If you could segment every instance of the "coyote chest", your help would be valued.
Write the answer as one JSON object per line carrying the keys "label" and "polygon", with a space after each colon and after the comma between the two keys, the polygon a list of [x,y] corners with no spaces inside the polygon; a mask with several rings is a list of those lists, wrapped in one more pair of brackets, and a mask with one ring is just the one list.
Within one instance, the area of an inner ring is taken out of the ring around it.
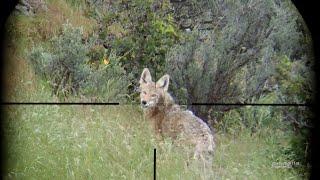
{"label": "coyote chest", "polygon": [[168,92],[167,93],[169,82],[169,75],[165,75],[161,78],[155,83],[152,80],[150,72],[146,67],[141,75],[140,82],[140,88],[141,92],[140,97],[141,101],[141,105],[144,111],[145,118],[150,121],[154,129],[158,135],[166,136],[184,143],[192,145],[195,148],[194,153],[194,157],[200,157],[205,158],[203,156],[212,157],[215,146],[213,135],[209,127],[201,119],[197,117],[190,111],[185,111],[181,110],[179,106],[175,104],[172,98]]}

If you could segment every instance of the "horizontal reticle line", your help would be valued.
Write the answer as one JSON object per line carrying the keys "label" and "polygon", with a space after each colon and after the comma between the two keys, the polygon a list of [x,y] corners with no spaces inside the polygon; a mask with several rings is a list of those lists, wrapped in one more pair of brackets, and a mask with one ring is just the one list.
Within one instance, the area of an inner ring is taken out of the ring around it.
{"label": "horizontal reticle line", "polygon": [[294,103],[193,103],[190,105],[200,105],[217,106],[311,106],[311,104]]}
{"label": "horizontal reticle line", "polygon": [[120,103],[100,103],[96,102],[98,103],[90,102],[1,102],[1,105],[120,105]]}
{"label": "horizontal reticle line", "polygon": [[[303,106],[307,107],[312,105],[311,104],[293,103],[193,103],[189,104],[177,104],[179,105],[183,105],[202,106]],[[92,102],[1,102],[1,105],[120,105],[120,103],[116,103]],[[141,103],[130,103],[130,105],[134,105],[134,104],[138,105]]]}

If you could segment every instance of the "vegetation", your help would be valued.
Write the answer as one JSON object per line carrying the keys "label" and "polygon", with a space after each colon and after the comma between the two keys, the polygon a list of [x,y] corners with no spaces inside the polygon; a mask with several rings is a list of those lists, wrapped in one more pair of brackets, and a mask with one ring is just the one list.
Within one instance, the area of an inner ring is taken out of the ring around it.
{"label": "vegetation", "polygon": [[172,11],[168,0],[160,1],[149,0],[147,1],[142,0],[128,1],[119,1],[111,4],[107,7],[105,7],[101,4],[108,4],[107,2],[102,0],[103,1],[91,1],[91,7],[95,13],[91,15],[99,21],[102,28],[99,32],[99,37],[103,42],[104,46],[109,50],[113,50],[120,59],[125,70],[133,74],[136,79],[139,77],[144,67],[150,67],[154,73],[164,71],[165,57],[167,52],[179,39],[181,35],[174,22]]}
{"label": "vegetation", "polygon": [[[81,28],[72,28],[70,24],[65,24],[62,31],[62,34],[51,39],[51,50],[47,52],[40,46],[33,48],[30,54],[30,58],[31,62],[34,66],[35,72],[41,75],[50,82],[54,95],[66,97],[71,94],[74,95],[81,93],[90,97],[90,95],[99,95],[99,97],[93,96],[94,100],[97,101],[120,102],[125,97],[129,83],[129,78],[121,66],[117,58],[113,57],[111,53],[107,58],[103,52],[99,54],[99,52],[94,45],[94,39],[89,39],[88,41],[82,42],[83,32]],[[98,58],[98,63],[95,61],[88,59],[91,58]]]}
{"label": "vegetation", "polygon": [[139,112],[139,107],[131,106],[54,106],[21,106],[6,108],[8,123],[5,127],[6,137],[11,140],[8,143],[8,170],[6,178],[41,179],[53,178],[64,179],[147,179],[153,179],[153,148],[157,148],[157,175],[159,179],[197,179],[201,177],[212,177],[218,179],[235,178],[233,177],[256,179],[273,179],[296,178],[306,176],[295,171],[302,166],[298,165],[292,169],[275,166],[275,162],[283,163],[288,161],[283,154],[290,135],[278,130],[277,135],[269,129],[273,136],[266,136],[261,133],[252,136],[248,131],[243,131],[241,135],[217,133],[216,136],[218,140],[212,171],[205,174],[196,168],[186,166],[186,155],[180,152],[178,148],[173,146],[169,140],[157,145],[150,128]]}
{"label": "vegetation", "polygon": [[[308,139],[306,135],[311,124],[310,120],[312,116],[309,110],[305,107],[273,108],[266,113],[263,108],[255,109],[240,108],[236,106],[192,106],[191,103],[250,103],[303,104],[312,102],[313,79],[312,68],[312,55],[308,45],[309,37],[303,33],[304,27],[299,26],[299,16],[293,11],[289,1],[278,2],[274,1],[232,1],[218,2],[212,1],[213,16],[219,18],[213,18],[214,28],[209,32],[198,29],[194,29],[188,36],[188,40],[173,47],[166,56],[166,69],[172,80],[172,93],[181,104],[188,104],[192,111],[213,126],[219,129],[221,124],[233,129],[249,128],[256,132],[256,128],[261,125],[260,119],[268,122],[265,113],[272,119],[280,119],[283,123],[287,123],[295,129],[297,136],[293,138],[298,140],[301,146],[297,147],[296,140],[292,141],[291,148],[296,150],[297,156],[291,158],[301,162],[301,157],[307,158],[308,144]],[[230,123],[226,114],[238,112],[240,117]],[[249,120],[244,114],[251,114]],[[273,116],[276,114],[280,113],[280,116]],[[301,45],[297,45],[301,42],[305,43]],[[256,117],[261,115],[261,119]]]}
{"label": "vegetation", "polygon": [[[231,179],[235,177],[254,179],[298,179],[308,177],[308,137],[312,115],[307,106],[286,107],[266,106],[191,106],[192,103],[312,103],[313,87],[313,59],[310,48],[311,40],[301,18],[289,1],[208,1],[202,2],[186,1],[193,11],[186,14],[167,0],[159,1],[150,0],[116,1],[99,0],[63,1],[44,0],[45,9],[35,11],[33,15],[14,12],[7,23],[7,50],[6,73],[7,101],[20,102],[122,102],[121,106],[6,106],[4,127],[8,153],[6,178],[29,179],[39,178],[78,179],[139,179],[152,178],[153,161],[153,148],[157,148],[158,177],[162,179],[195,179],[208,177],[214,179]],[[136,89],[139,76],[143,67],[149,67],[154,75],[168,73],[171,77],[169,90],[179,104],[185,105],[209,124],[216,134],[217,146],[212,171],[207,172],[187,164],[186,155],[168,139],[160,142],[156,140],[139,107],[134,105],[138,100]],[[203,29],[198,17],[201,11],[210,9],[210,29]],[[191,28],[184,29],[179,21],[186,17],[194,17]]]}
{"label": "vegetation", "polygon": [[[297,15],[293,13],[284,14],[291,11],[287,3],[283,2],[282,3],[259,1],[254,2],[240,1],[232,2],[227,1],[220,4],[215,3],[213,9],[220,9],[217,7],[225,7],[216,13],[220,18],[214,20],[212,23],[217,25],[212,31],[206,32],[195,29],[189,36],[188,41],[177,45],[167,54],[166,63],[166,68],[169,74],[171,74],[173,83],[173,94],[177,94],[177,99],[184,104],[191,104],[195,102],[211,103],[239,103],[250,102],[253,98],[257,99],[272,92],[280,93],[278,98],[275,103],[306,103],[311,102],[312,80],[311,67],[306,65],[306,58],[312,58],[310,54],[301,52],[309,48],[307,44],[303,44],[299,49],[299,42],[304,41],[309,37],[305,34],[301,34],[301,30],[297,26]],[[288,99],[283,99],[283,95],[280,95],[285,88],[287,90],[285,97],[290,97],[294,94],[296,98]],[[194,109],[200,115],[204,112]],[[305,76],[302,72],[308,72]],[[223,110],[218,108],[215,111]],[[293,81],[301,81],[296,83]]]}

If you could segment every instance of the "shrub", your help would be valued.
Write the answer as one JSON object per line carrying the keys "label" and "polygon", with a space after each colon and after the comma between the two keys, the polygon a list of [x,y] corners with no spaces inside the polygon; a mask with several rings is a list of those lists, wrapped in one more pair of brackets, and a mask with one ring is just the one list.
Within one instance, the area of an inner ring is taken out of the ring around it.
{"label": "shrub", "polygon": [[[32,50],[30,58],[32,62],[36,62],[37,66],[41,68],[41,66],[45,67],[43,74],[45,73],[50,82],[50,84],[53,90],[53,94],[60,96],[66,96],[70,94],[76,95],[79,90],[80,86],[88,75],[90,69],[84,64],[88,61],[87,56],[88,50],[90,46],[90,43],[86,44],[82,42],[82,37],[83,33],[81,28],[72,28],[70,24],[65,24],[62,31],[62,34],[51,39],[51,49],[47,52],[40,52],[41,48],[36,48]],[[41,64],[41,62],[45,62],[45,64]]]}
{"label": "shrub", "polygon": [[269,129],[278,130],[292,134],[287,145],[283,146],[285,150],[278,153],[286,153],[287,158],[301,163],[306,166],[306,156],[308,148],[308,130],[311,126],[310,122],[311,112],[307,107],[291,107],[287,108],[267,107],[247,107],[239,108],[239,106],[192,106],[191,103],[307,103],[311,101],[312,97],[312,59],[309,49],[311,45],[305,27],[301,26],[301,20],[288,1],[211,1],[214,29],[210,31],[205,31],[194,28],[192,32],[187,34],[188,38],[186,42],[174,46],[166,55],[166,68],[172,79],[170,88],[178,102],[182,104],[188,104],[190,109],[197,115],[221,131],[236,135],[244,131],[248,131],[253,134],[260,133]]}
{"label": "shrub", "polygon": [[[220,1],[222,2],[211,3],[213,11],[214,21],[215,26],[213,31],[206,31],[194,29],[186,42],[173,47],[166,56],[166,69],[172,77],[172,91],[180,103],[185,103],[189,104],[196,103],[237,103],[250,102],[253,98],[258,99],[262,96],[276,90],[280,83],[275,80],[277,75],[276,70],[279,63],[279,57],[286,56],[290,58],[308,69],[310,69],[298,61],[300,59],[309,58],[310,54],[301,52],[298,48],[305,49],[309,44],[298,45],[309,35],[302,34],[297,22],[301,21],[291,7],[288,1],[279,2],[277,1]],[[226,106],[213,106],[215,107],[189,106],[200,117],[207,119],[210,107],[213,112],[218,112],[227,111],[236,107]]]}
{"label": "shrub", "polygon": [[30,59],[35,69],[35,72],[42,75],[50,84],[54,95],[65,98],[71,95],[84,95],[92,99],[101,101],[106,100],[111,101],[115,101],[119,100],[119,96],[124,97],[126,93],[127,88],[125,88],[129,83],[126,73],[120,66],[118,59],[114,58],[108,64],[103,62],[106,55],[105,52],[95,46],[96,39],[94,36],[90,39],[84,39],[82,28],[74,28],[69,24],[65,24],[61,34],[51,39],[49,48],[45,49],[40,46],[34,47],[30,54]]}
{"label": "shrub", "polygon": [[121,57],[122,66],[124,67],[126,71],[131,72],[137,80],[141,72],[144,67],[148,67],[153,70],[153,73],[162,73],[165,62],[165,55],[171,46],[179,40],[179,31],[174,22],[169,1],[167,0],[161,2],[152,0],[145,1],[139,0],[119,2],[107,2],[102,0],[100,1],[89,1],[94,12],[93,17],[97,18],[101,24],[102,28],[99,34],[99,38],[104,41],[104,46],[110,51],[115,51],[117,55]]}
{"label": "shrub", "polygon": [[[299,104],[309,103],[309,104],[313,102],[313,95],[312,91],[314,86],[313,81],[314,74],[305,64],[306,62],[301,60],[295,61],[290,60],[287,56],[279,57],[279,64],[276,70],[276,74],[275,78],[279,83],[277,94],[279,103],[287,103],[285,102],[293,103],[301,103]],[[286,153],[291,152],[291,158],[303,165],[307,165],[308,155],[310,152],[309,144],[310,136],[310,127],[312,127],[311,119],[314,118],[311,111],[310,111],[309,107],[300,106],[296,107],[290,107],[281,109],[283,116],[284,121],[289,122],[291,125],[294,133],[292,133],[292,138],[290,141],[290,146]]]}
{"label": "shrub", "polygon": [[52,58],[53,58],[51,53],[47,53],[42,46],[36,46],[38,47],[34,47],[31,52],[29,58],[36,74],[41,76],[41,77],[45,79],[49,78],[47,77],[49,69],[49,65],[51,61],[52,63]]}
{"label": "shrub", "polygon": [[119,59],[112,52],[109,57],[104,59],[103,65],[99,65],[97,69],[91,69],[90,73],[87,79],[83,85],[82,92],[86,97],[89,97],[96,102],[124,102],[132,97],[128,93],[128,89],[132,82],[133,78],[131,73],[126,73],[126,72],[119,62]]}

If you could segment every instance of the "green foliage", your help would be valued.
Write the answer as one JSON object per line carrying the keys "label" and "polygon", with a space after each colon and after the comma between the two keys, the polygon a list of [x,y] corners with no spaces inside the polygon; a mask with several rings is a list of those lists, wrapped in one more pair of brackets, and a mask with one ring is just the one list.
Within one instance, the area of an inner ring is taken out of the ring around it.
{"label": "green foliage", "polygon": [[[126,1],[125,3],[115,2],[107,10],[105,16],[96,15],[96,17],[100,19],[102,26],[107,28],[102,29],[99,37],[105,41],[109,49],[115,50],[118,56],[120,56],[123,67],[127,70],[133,73],[136,78],[139,76],[143,67],[148,67],[153,69],[154,71],[163,72],[165,54],[174,43],[176,43],[179,38],[179,32],[174,22],[170,8],[169,0],[159,2],[151,0],[147,1],[136,0],[134,1]],[[98,6],[95,6],[98,13],[102,12]]]}
{"label": "green foliage", "polygon": [[[239,103],[250,102],[253,98],[257,99],[273,91],[279,92],[278,86],[282,86],[283,81],[277,81],[278,76],[277,69],[282,63],[279,58],[285,56],[292,58],[296,68],[296,72],[304,72],[312,70],[304,64],[307,58],[311,58],[307,52],[303,53],[299,49],[304,49],[312,44],[303,44],[299,46],[299,42],[304,40],[306,35],[302,35],[301,31],[298,27],[298,22],[302,19],[297,19],[298,15],[292,10],[287,1],[280,2],[270,1],[227,1],[223,2],[211,2],[212,9],[218,10],[211,12],[220,18],[213,18],[213,24],[216,24],[212,31],[206,31],[195,29],[189,34],[186,42],[174,46],[166,56],[166,69],[172,80],[171,86],[172,94],[176,96],[179,102],[191,104],[196,102],[205,103]],[[301,78],[296,77],[295,81],[287,82],[292,92],[301,93],[300,97],[306,101],[311,94],[311,89],[309,85],[302,82]],[[199,116],[206,119],[210,108],[200,107],[190,107]],[[227,111],[235,107],[214,106],[211,112],[223,111]],[[283,103],[298,103],[297,99],[290,101],[280,101]],[[308,74],[304,76],[311,78],[312,74]],[[307,94],[304,98],[301,94]],[[295,77],[299,73],[295,73]]]}
{"label": "green foliage", "polygon": [[94,46],[95,39],[83,39],[83,32],[81,28],[73,28],[70,24],[66,24],[63,29],[62,34],[51,39],[51,47],[45,50],[40,46],[34,47],[30,54],[30,59],[35,69],[35,72],[42,75],[50,84],[54,94],[60,97],[66,97],[70,95],[83,95],[101,101],[105,100],[118,101],[125,98],[127,87],[129,84],[129,79],[128,77],[116,58],[103,62],[105,56],[106,56],[104,51]]}
{"label": "green foliage", "polygon": [[[21,57],[21,49],[26,48],[31,44],[36,44],[28,56],[35,73],[49,83],[53,94],[65,98],[98,102],[123,102],[128,99],[133,100],[132,92],[143,67],[149,67],[154,74],[161,75],[166,72],[171,75],[170,90],[179,103],[186,104],[197,102],[230,103],[308,103],[312,101],[312,78],[310,50],[310,38],[297,15],[288,1],[229,1],[193,1],[188,4],[194,6],[191,12],[181,12],[180,16],[201,13],[203,4],[212,10],[212,30],[194,29],[184,33],[177,28],[177,14],[168,0],[162,1],[147,0],[120,1],[100,0],[69,0],[57,6],[62,7],[71,5],[81,10],[80,16],[84,15],[98,22],[97,35],[85,34],[81,28],[75,28],[68,24],[64,25],[62,30],[54,26],[63,20],[61,16],[73,14],[65,10],[63,14],[55,14],[54,8],[50,7],[52,15],[33,18],[17,17],[25,22],[16,27],[12,25],[9,30],[14,36],[11,43],[19,42],[22,47],[16,50]],[[84,107],[50,108],[38,106],[37,108],[15,107],[7,109],[9,121],[5,124],[5,135],[8,140],[8,178],[29,178],[88,179],[151,178],[152,164],[150,160],[154,146],[158,151],[158,174],[165,179],[196,179],[205,175],[218,179],[242,178],[265,179],[305,178],[307,170],[308,135],[312,116],[307,107],[284,107],[191,106],[190,109],[217,129],[217,148],[212,172],[206,173],[187,164],[186,156],[169,140],[156,144],[153,136],[142,117],[138,107],[118,106],[114,108]],[[35,78],[31,80],[23,76],[25,72],[17,81],[22,83],[16,91],[17,96],[28,96],[27,100],[38,101],[55,101],[48,94],[46,84],[39,83]],[[301,166],[293,169],[277,169],[272,167],[273,162],[299,162]],[[49,28],[43,30],[42,26],[35,30],[30,28],[36,23],[46,24],[55,18],[53,30]],[[29,90],[31,86],[36,85],[33,91]],[[42,35],[36,32],[44,30]],[[80,17],[73,17],[75,22]],[[25,31],[18,31],[20,26]],[[21,72],[28,70],[21,68]]]}
{"label": "green foliage", "polygon": [[99,102],[103,101],[108,102],[126,102],[124,101],[131,97],[127,94],[128,88],[131,84],[133,78],[131,73],[126,75],[126,72],[119,62],[119,60],[112,52],[108,58],[104,59],[104,63],[109,63],[107,64],[98,66],[98,69],[92,69],[89,76],[84,84],[82,89],[82,93],[86,96],[93,98],[94,102]]}
{"label": "green foliage", "polygon": [[288,162],[286,155],[279,152],[286,146],[287,138],[290,134],[286,135],[272,129],[268,129],[274,133],[269,135],[253,136],[245,131],[234,136],[227,134],[216,134],[218,141],[212,169],[208,173],[187,163],[186,154],[167,140],[158,144],[147,122],[143,119],[138,107],[130,106],[103,107],[95,106],[74,106],[54,107],[45,106],[25,107],[21,106],[6,108],[8,122],[7,120],[4,125],[6,142],[8,148],[7,163],[7,171],[4,177],[10,179],[32,179],[36,178],[47,179],[55,178],[62,179],[151,179],[153,174],[153,148],[157,148],[157,178],[174,179],[196,179],[200,178],[221,179],[244,178],[265,179],[306,178],[306,174],[296,172],[295,169],[282,168],[278,169],[271,165],[275,162]]}
{"label": "green foliage", "polygon": [[90,49],[88,53],[89,61],[88,63],[92,65],[93,67],[98,68],[102,61],[102,57],[104,60],[107,53],[105,49],[102,46],[96,45],[94,46]]}
{"label": "green foliage", "polygon": [[83,33],[81,28],[72,28],[70,24],[66,24],[63,29],[62,34],[58,36],[51,39],[51,49],[47,52],[40,52],[44,49],[40,47],[35,47],[30,54],[30,60],[38,67],[35,71],[44,74],[48,79],[52,87],[54,95],[61,95],[66,96],[69,94],[73,94],[75,95],[78,91],[81,84],[89,73],[89,69],[84,65],[88,60],[86,55],[90,47],[90,43],[86,44],[82,43],[82,37]]}
{"label": "green foliage", "polygon": [[[279,64],[276,70],[277,74],[275,77],[279,84],[279,91],[277,91],[278,98],[280,102],[301,103],[312,103],[313,95],[312,93],[313,89],[313,72],[305,65],[303,61],[294,61],[290,60],[287,56],[279,57]],[[309,127],[312,127],[311,119],[313,118],[312,113],[305,107],[290,107],[282,110],[284,119],[291,124],[295,133],[292,138],[290,142],[290,147],[287,152],[291,152],[291,158],[293,158],[305,165],[307,162],[307,156],[310,151],[309,144],[308,144],[310,137],[309,135],[310,131]]]}
{"label": "green foliage", "polygon": [[[219,132],[236,136],[243,133],[248,133],[253,136],[271,137],[266,139],[266,143],[276,147],[271,151],[266,151],[268,159],[272,162],[282,162],[280,161],[294,162],[298,163],[298,171],[303,173],[309,168],[308,161],[308,154],[310,150],[308,142],[309,142],[309,124],[305,124],[308,122],[310,114],[309,110],[305,108],[293,107],[279,107],[273,106],[265,107],[248,106],[232,110],[225,112],[221,120],[214,125]],[[274,103],[278,96],[274,93],[271,93],[267,96],[262,97],[254,102],[263,103]],[[294,117],[297,113],[301,117]],[[291,128],[295,126],[297,128]]]}
{"label": "green foliage", "polygon": [[294,61],[290,60],[287,56],[282,56],[284,57],[279,57],[279,63],[276,69],[277,74],[275,78],[279,83],[279,90],[280,101],[283,102],[305,103],[309,103],[312,101],[313,81],[314,79],[312,78],[314,74],[310,70],[305,64],[305,62],[301,61]]}
{"label": "green foliage", "polygon": [[[265,129],[273,129],[286,130],[283,128],[287,127],[287,122],[283,121],[282,115],[280,109],[276,107],[266,106],[247,106],[236,109],[233,109],[225,113],[222,119],[215,127],[225,133],[237,134],[242,131],[246,131],[252,133],[261,132]],[[256,100],[252,100],[252,102],[257,103],[271,103],[269,104],[275,103],[276,97],[275,93],[271,93],[266,96],[261,97],[261,98]]]}

